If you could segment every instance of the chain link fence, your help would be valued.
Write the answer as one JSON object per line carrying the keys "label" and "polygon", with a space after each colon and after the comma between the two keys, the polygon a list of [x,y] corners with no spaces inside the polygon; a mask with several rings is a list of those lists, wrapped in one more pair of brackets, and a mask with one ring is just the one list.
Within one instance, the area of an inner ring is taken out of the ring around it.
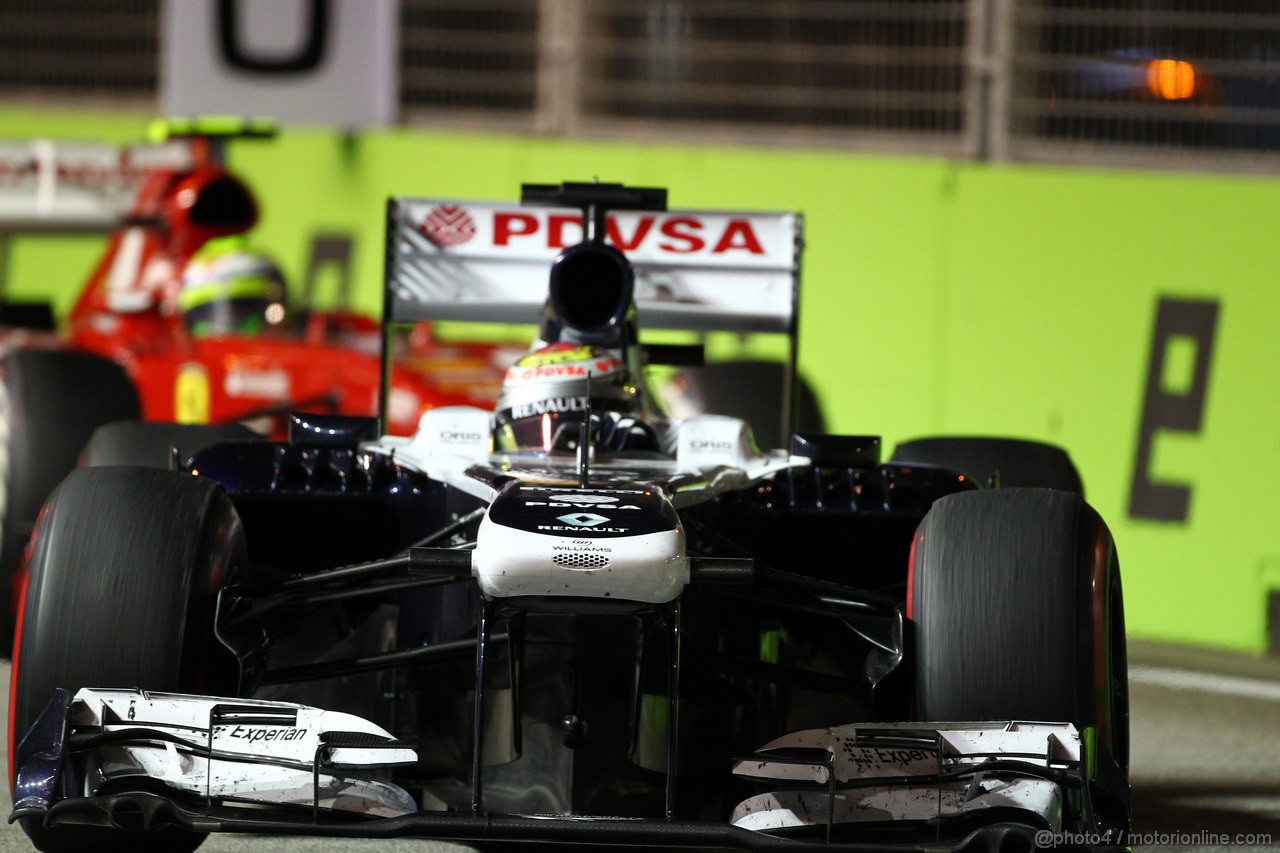
{"label": "chain link fence", "polygon": [[[1272,0],[401,0],[400,113],[406,126],[463,127],[568,136],[832,147],[1007,161],[1069,162],[1165,168],[1275,170],[1280,163],[1280,6]],[[1,0],[0,5],[0,99],[15,102],[121,104],[153,112],[158,102],[159,21],[164,0]]]}

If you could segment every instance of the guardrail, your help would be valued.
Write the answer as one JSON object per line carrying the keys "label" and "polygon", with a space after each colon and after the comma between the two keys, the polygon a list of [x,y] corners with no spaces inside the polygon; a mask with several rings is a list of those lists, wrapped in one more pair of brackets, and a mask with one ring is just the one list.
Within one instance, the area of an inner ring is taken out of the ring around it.
{"label": "guardrail", "polygon": [[[404,123],[555,135],[830,147],[1001,161],[1081,162],[1099,165],[1273,171],[1280,162],[1280,7],[1251,0],[914,0],[404,0],[400,10],[399,102]],[[131,100],[143,109],[156,109],[160,0],[85,0],[71,19],[39,4],[0,10],[0,27],[13,60],[0,67],[0,99]]]}

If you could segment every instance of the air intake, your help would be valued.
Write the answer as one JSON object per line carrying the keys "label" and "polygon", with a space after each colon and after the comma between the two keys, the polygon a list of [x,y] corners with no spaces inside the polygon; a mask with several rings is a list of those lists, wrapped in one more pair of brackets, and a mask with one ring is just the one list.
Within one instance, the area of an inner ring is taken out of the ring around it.
{"label": "air intake", "polygon": [[572,554],[560,553],[553,556],[553,562],[564,568],[574,570],[594,570],[607,567],[610,562],[608,557],[597,554]]}

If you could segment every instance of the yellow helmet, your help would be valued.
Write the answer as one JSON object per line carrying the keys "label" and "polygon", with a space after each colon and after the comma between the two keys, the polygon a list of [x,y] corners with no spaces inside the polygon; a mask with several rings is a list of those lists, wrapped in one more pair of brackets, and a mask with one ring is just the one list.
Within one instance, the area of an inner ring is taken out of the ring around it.
{"label": "yellow helmet", "polygon": [[185,266],[177,299],[177,306],[191,334],[197,337],[232,334],[254,334],[283,323],[286,315],[286,289],[282,271],[268,255],[245,248],[240,240],[213,240],[202,247]]}

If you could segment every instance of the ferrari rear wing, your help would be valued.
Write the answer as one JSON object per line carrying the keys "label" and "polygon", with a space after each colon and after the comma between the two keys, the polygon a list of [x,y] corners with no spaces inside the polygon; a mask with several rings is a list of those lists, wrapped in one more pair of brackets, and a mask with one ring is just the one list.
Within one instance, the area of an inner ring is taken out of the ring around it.
{"label": "ferrari rear wing", "polygon": [[0,233],[105,233],[120,224],[143,181],[152,170],[163,167],[179,168],[190,159],[185,146],[177,143],[124,146],[96,142],[37,139],[29,140],[0,140]]}
{"label": "ferrari rear wing", "polygon": [[[268,138],[275,134],[275,123],[266,120],[210,117],[154,120],[148,128],[146,141],[126,144],[44,138],[21,140],[0,140],[0,298],[8,291],[8,244],[11,239],[25,235],[100,235],[125,225],[148,224],[152,220],[136,218],[131,211],[142,185],[158,170],[182,171],[204,162],[222,162],[225,142],[234,138]],[[0,300],[0,313],[7,322],[14,322],[19,312],[27,314],[34,309]]]}
{"label": "ferrari rear wing", "polygon": [[148,125],[146,141],[126,144],[44,138],[24,140],[0,140],[0,236],[16,233],[95,234],[105,232],[122,225],[143,182],[156,170],[185,170],[203,161],[221,162],[224,142],[236,138],[269,138],[275,134],[275,124],[267,120],[226,117],[158,119]]}

